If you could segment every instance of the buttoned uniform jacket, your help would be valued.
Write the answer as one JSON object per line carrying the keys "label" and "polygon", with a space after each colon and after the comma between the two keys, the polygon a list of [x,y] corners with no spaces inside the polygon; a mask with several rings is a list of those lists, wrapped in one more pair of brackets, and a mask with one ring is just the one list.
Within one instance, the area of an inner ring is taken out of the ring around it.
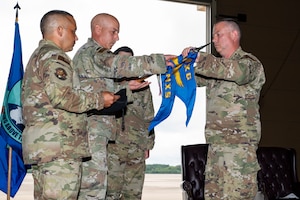
{"label": "buttoned uniform jacket", "polygon": [[51,41],[41,40],[38,47],[33,53],[26,68],[23,80],[22,91],[22,95],[23,117],[25,125],[22,136],[23,157],[25,164],[33,164],[49,162],[59,158],[68,159],[78,159],[90,156],[88,144],[86,125],[86,114],[81,114],[88,110],[95,109],[99,110],[103,108],[103,97],[97,93],[88,93],[73,85],[79,84],[78,76],[74,75],[74,71],[71,59],[55,44]]}
{"label": "buttoned uniform jacket", "polygon": [[[93,39],[89,38],[87,42],[77,51],[73,59],[75,69],[79,76],[81,87],[90,92],[97,92],[104,91],[117,92],[119,88],[114,87],[114,78],[133,77],[142,77],[146,75],[161,74],[166,72],[166,68],[164,56],[163,54],[152,54],[148,56],[133,56],[131,57],[113,54],[109,49],[104,48]],[[114,115],[100,115],[96,113],[88,116],[88,126],[91,131],[97,131],[99,135],[105,136],[111,140],[115,140],[116,136],[116,120]],[[127,87],[127,96],[130,96],[130,91]]]}
{"label": "buttoned uniform jacket", "polygon": [[206,142],[210,144],[210,149],[215,149],[216,152],[225,151],[230,148],[234,153],[236,150],[238,155],[243,156],[247,155],[244,161],[254,171],[260,169],[256,157],[256,150],[261,137],[261,125],[259,109],[259,104],[260,92],[266,80],[262,63],[253,55],[244,51],[239,47],[232,55],[229,59],[221,58],[202,52],[200,54],[200,59],[196,64],[195,70],[197,86],[206,86],[207,102],[207,111],[205,132]]}

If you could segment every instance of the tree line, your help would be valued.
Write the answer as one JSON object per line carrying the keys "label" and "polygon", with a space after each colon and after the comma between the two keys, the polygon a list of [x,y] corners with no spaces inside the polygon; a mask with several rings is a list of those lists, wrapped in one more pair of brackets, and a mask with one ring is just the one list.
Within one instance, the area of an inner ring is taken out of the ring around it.
{"label": "tree line", "polygon": [[181,167],[180,165],[174,166],[172,166],[164,164],[147,164],[146,167],[146,173],[151,174],[181,174]]}

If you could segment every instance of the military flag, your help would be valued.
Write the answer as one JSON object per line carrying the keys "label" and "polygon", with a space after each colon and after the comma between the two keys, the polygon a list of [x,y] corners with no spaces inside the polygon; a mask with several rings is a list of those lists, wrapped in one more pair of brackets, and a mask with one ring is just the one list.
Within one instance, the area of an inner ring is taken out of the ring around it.
{"label": "military flag", "polygon": [[[9,193],[11,197],[14,197],[18,190],[26,174],[26,168],[23,162],[22,155],[22,133],[24,126],[22,116],[21,93],[21,88],[24,71],[23,69],[22,56],[21,41],[19,29],[18,18],[18,14],[17,14],[15,23],[14,46],[12,60],[3,103],[0,120],[0,149],[0,190],[7,194]],[[9,174],[8,162],[9,158],[8,149],[12,147],[11,168],[11,174]],[[17,7],[17,13],[19,8],[18,3],[15,8]],[[10,181],[7,178],[11,176]],[[10,188],[8,186],[9,181],[10,183]]]}
{"label": "military flag", "polygon": [[172,60],[175,67],[167,66],[167,72],[161,75],[162,85],[161,83],[162,93],[162,102],[160,107],[157,113],[154,118],[151,122],[148,128],[149,131],[153,129],[157,125],[167,118],[170,114],[174,105],[174,101],[176,96],[183,101],[186,107],[186,113],[187,117],[186,122],[186,127],[189,122],[192,115],[193,110],[196,96],[196,84],[194,72],[194,63],[197,56],[198,51],[190,51],[187,57],[185,58],[181,55]]}

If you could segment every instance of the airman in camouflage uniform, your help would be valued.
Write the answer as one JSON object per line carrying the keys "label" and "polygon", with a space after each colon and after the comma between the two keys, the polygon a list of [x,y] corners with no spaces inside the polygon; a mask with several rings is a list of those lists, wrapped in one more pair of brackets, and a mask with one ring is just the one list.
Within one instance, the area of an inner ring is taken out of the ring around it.
{"label": "airman in camouflage uniform", "polygon": [[[161,54],[153,54],[149,56],[137,56],[133,57],[123,56],[115,56],[110,50],[114,44],[119,38],[119,22],[114,16],[103,13],[95,16],[91,21],[92,37],[88,39],[87,43],[82,46],[75,55],[73,60],[75,68],[79,74],[81,86],[92,92],[98,92],[105,90],[116,92],[117,90],[114,86],[114,78],[131,77],[137,77],[152,74],[166,73],[166,60],[175,56],[165,56]],[[89,143],[92,155],[91,159],[83,163],[83,174],[80,192],[79,199],[105,199],[107,184],[107,144],[108,140],[115,141],[116,127],[115,115],[98,115],[94,113],[88,117],[88,125]],[[127,86],[127,96],[130,90]],[[144,86],[149,83],[140,85]]]}
{"label": "airman in camouflage uniform", "polygon": [[22,93],[23,115],[25,126],[22,136],[22,140],[23,156],[25,164],[32,165],[32,172],[34,180],[34,199],[39,200],[47,199],[60,200],[76,200],[78,195],[81,175],[81,159],[90,156],[86,127],[86,115],[81,113],[93,109],[99,110],[109,106],[114,102],[114,96],[111,92],[87,93],[79,88],[73,89],[74,85],[79,86],[79,81],[74,74],[72,66],[72,62],[65,52],[72,50],[77,38],[75,33],[76,29],[76,23],[72,15],[64,11],[54,10],[45,14],[41,21],[41,30],[43,38],[39,43],[38,47],[33,53],[27,65],[23,80]]}
{"label": "airman in camouflage uniform", "polygon": [[260,92],[265,81],[265,76],[262,63],[253,55],[242,50],[239,43],[241,34],[238,24],[231,20],[223,20],[214,25],[213,32],[213,43],[222,58],[216,57],[210,54],[204,53],[198,54],[197,63],[195,69],[197,84],[200,86],[206,86],[207,98],[207,117],[205,133],[206,142],[210,144],[208,152],[205,176],[205,200],[223,199],[230,200],[253,200],[257,192],[257,172],[260,168],[256,156],[256,152],[261,136],[261,126],[258,101],[259,103]]}
{"label": "airman in camouflage uniform", "polygon": [[[118,123],[117,128],[116,140],[113,142],[108,144],[108,177],[107,200],[118,199],[123,199],[138,200],[142,198],[142,193],[144,181],[145,170],[146,168],[145,159],[149,157],[149,150],[153,149],[155,136],[153,131],[149,133],[148,128],[149,125],[154,116],[154,112],[152,96],[149,86],[133,92],[132,95],[132,101],[128,103],[125,111],[125,115],[117,118]],[[121,47],[113,53],[121,55],[129,55],[133,56],[133,51],[128,47]],[[127,83],[123,81],[119,82],[119,87]]]}

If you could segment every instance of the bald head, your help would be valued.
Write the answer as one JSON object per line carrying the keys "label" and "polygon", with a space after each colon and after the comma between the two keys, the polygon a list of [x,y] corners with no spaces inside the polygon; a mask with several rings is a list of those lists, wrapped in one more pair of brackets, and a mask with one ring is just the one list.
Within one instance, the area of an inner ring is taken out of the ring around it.
{"label": "bald head", "polygon": [[119,40],[119,32],[120,26],[119,22],[116,17],[106,13],[100,13],[95,16],[91,21],[91,30],[92,38],[100,45],[105,48],[110,49],[111,49],[115,42]]}
{"label": "bald head", "polygon": [[93,31],[97,25],[104,26],[108,26],[109,24],[109,23],[113,22],[119,25],[119,22],[117,18],[112,15],[111,15],[107,13],[100,13],[93,17],[93,19],[91,21],[91,27],[92,33]]}

